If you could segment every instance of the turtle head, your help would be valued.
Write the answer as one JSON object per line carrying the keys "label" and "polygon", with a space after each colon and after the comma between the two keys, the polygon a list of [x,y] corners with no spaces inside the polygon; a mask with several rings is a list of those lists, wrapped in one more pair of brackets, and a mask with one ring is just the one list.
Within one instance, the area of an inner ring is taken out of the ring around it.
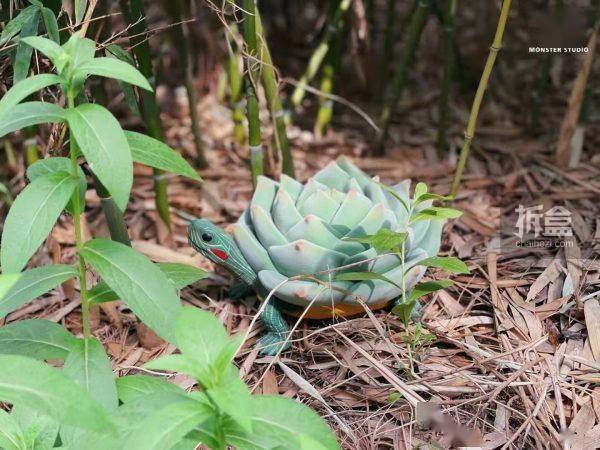
{"label": "turtle head", "polygon": [[191,246],[197,251],[215,263],[223,266],[232,272],[248,284],[252,284],[256,279],[256,274],[249,265],[239,249],[236,243],[230,234],[210,221],[205,219],[196,219],[190,222],[188,230],[188,240]]}

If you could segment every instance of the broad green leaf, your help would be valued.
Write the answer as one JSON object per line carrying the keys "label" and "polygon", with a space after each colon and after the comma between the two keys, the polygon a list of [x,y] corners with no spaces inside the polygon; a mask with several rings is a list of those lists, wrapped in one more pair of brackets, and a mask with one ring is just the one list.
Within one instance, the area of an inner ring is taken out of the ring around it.
{"label": "broad green leaf", "polygon": [[413,223],[424,220],[440,220],[457,218],[461,216],[462,212],[458,210],[452,208],[438,207],[430,207],[414,215],[411,219],[411,223]]}
{"label": "broad green leaf", "polygon": [[[133,113],[139,117],[141,117],[138,105],[136,94],[133,88],[130,84],[119,81],[119,83],[124,94],[126,102]],[[106,49],[106,55],[120,60],[129,64],[135,66],[135,62],[132,56],[125,50],[119,46],[114,44],[109,44]]]}
{"label": "broad green leaf", "polygon": [[5,114],[13,115],[12,108],[24,99],[33,93],[38,91],[44,88],[61,82],[61,78],[59,76],[52,74],[40,74],[25,79],[15,84],[0,100],[0,117]]}
{"label": "broad green leaf", "polygon": [[109,302],[119,300],[119,296],[103,281],[100,281],[89,291],[88,296],[88,301],[92,304],[97,304]]}
{"label": "broad green leaf", "polygon": [[91,170],[96,174],[103,185],[112,195],[120,209],[124,210],[128,201],[132,184],[133,169],[130,149],[120,124],[106,108],[95,104],[83,104],[65,111],[71,132],[89,164]]}
{"label": "broad green leaf", "polygon": [[119,400],[124,403],[136,401],[145,396],[162,392],[182,395],[186,392],[176,385],[160,377],[145,375],[129,375],[118,378],[116,382]]}
{"label": "broad green leaf", "polygon": [[138,428],[129,435],[123,446],[129,450],[163,450],[171,448],[180,441],[201,422],[211,416],[213,412],[208,406],[203,403],[191,399],[189,400],[170,404],[154,412],[148,416],[140,419]]}
{"label": "broad green leaf", "polygon": [[85,341],[82,339],[77,339],[65,361],[63,371],[73,379],[76,383],[82,387],[99,403],[103,406],[105,410],[111,412],[117,409],[118,405],[117,391],[114,374],[112,370],[110,361],[102,344],[96,339],[93,338],[88,341],[87,355],[85,351]]}
{"label": "broad green leaf", "polygon": [[48,235],[60,214],[65,207],[79,179],[65,172],[56,172],[38,178],[27,186],[17,197],[8,213],[4,226],[0,246],[0,261],[3,273],[11,273],[20,272]]}
{"label": "broad green leaf", "polygon": [[106,57],[98,57],[80,65],[75,72],[76,75],[86,77],[89,75],[95,75],[120,80],[140,87],[149,91],[153,90],[147,79],[133,66],[125,62],[118,59]]}
{"label": "broad green leaf", "polygon": [[77,272],[73,266],[65,265],[49,265],[28,270],[18,273],[9,273],[0,275],[0,317],[4,317],[9,313],[17,309],[27,302],[41,296],[70,278],[76,276]]}
{"label": "broad green leaf", "polygon": [[416,199],[420,198],[423,195],[427,193],[428,188],[426,184],[422,182],[418,182],[415,187],[413,197]]}
{"label": "broad green leaf", "polygon": [[62,122],[66,119],[65,110],[54,104],[45,102],[33,101],[19,104],[11,108],[10,113],[0,118],[0,137],[4,136],[9,133],[19,130],[28,126],[46,123],[57,123]]}
{"label": "broad green leaf", "polygon": [[56,420],[61,424],[109,433],[113,432],[114,426],[106,411],[84,390],[61,371],[39,361],[25,357],[13,355],[0,355],[0,400],[9,403],[33,409]]}
{"label": "broad green leaf", "polygon": [[138,317],[164,339],[173,342],[173,328],[177,317],[181,309],[179,298],[176,290],[162,271],[146,257],[123,244],[105,239],[94,239],[86,243],[82,250],[83,256],[99,274],[102,278],[132,310]]}
{"label": "broad green leaf", "polygon": [[181,289],[202,279],[207,277],[209,273],[199,268],[185,264],[177,263],[156,263],[163,273],[165,273],[169,280],[177,289]]}
{"label": "broad green leaf", "polygon": [[24,433],[15,417],[0,408],[0,447],[4,450],[27,450],[26,442],[24,437]]}
{"label": "broad green leaf", "polygon": [[253,413],[253,434],[263,434],[279,438],[284,448],[300,448],[301,435],[320,443],[322,447],[328,450],[339,450],[340,447],[333,433],[324,420],[308,407],[293,400],[278,396],[254,395],[252,399]]}
{"label": "broad green leaf", "polygon": [[56,43],[60,43],[59,33],[57,21],[56,17],[53,11],[50,8],[42,7],[41,12],[46,32],[51,39]]}
{"label": "broad green leaf", "polygon": [[249,390],[245,383],[239,378],[238,372],[236,367],[230,364],[226,371],[225,375],[220,379],[218,384],[210,388],[206,389],[206,393],[217,406],[220,410],[233,419],[244,431],[248,433],[252,432],[252,413],[253,411],[252,398]]}
{"label": "broad green leaf", "polygon": [[88,2],[87,0],[74,0],[75,16],[75,24],[78,25],[82,21],[85,16],[86,10],[87,10]]}
{"label": "broad green leaf", "polygon": [[379,253],[385,252],[391,250],[396,251],[407,238],[407,233],[393,231],[386,228],[382,228],[374,235],[368,235],[349,238],[345,238],[345,240],[358,242],[370,245],[372,247]]}
{"label": "broad green leaf", "polygon": [[26,43],[24,39],[27,37],[37,35],[39,26],[39,17],[40,13],[38,9],[33,16],[28,21],[24,23],[20,33],[20,37],[15,54],[13,65],[13,81],[15,84],[23,80],[27,77],[31,63],[31,59],[33,52],[33,48]]}
{"label": "broad green leaf", "polygon": [[[70,172],[72,169],[72,163],[70,159],[65,157],[53,157],[39,160],[27,168],[26,174],[31,183],[38,177],[51,173],[60,172]],[[79,165],[77,169],[79,180],[78,187],[78,191],[80,199],[80,205],[85,205],[85,193],[87,189],[87,182],[85,174]],[[72,199],[70,199],[66,206],[66,209],[73,214],[73,208]]]}
{"label": "broad green leaf", "polygon": [[150,361],[144,365],[145,368],[153,370],[169,371],[187,374],[199,380],[202,385],[209,385],[216,381],[211,375],[209,366],[204,366],[194,359],[193,358],[178,354],[170,354]]}
{"label": "broad green leaf", "polygon": [[38,11],[38,7],[33,5],[25,8],[19,12],[19,14],[6,24],[0,35],[0,45],[4,44],[15,35],[20,32],[25,23],[27,23]]}
{"label": "broad green leaf", "polygon": [[83,64],[93,59],[95,51],[95,43],[92,39],[80,37],[80,33],[76,31],[62,47],[69,55],[71,60],[70,69],[74,70]]}
{"label": "broad green leaf", "polygon": [[422,265],[426,267],[433,267],[440,268],[448,272],[455,274],[469,274],[470,272],[466,264],[458,258],[454,257],[443,257],[438,256],[429,258],[419,261],[419,265]]}
{"label": "broad green leaf", "polygon": [[34,48],[49,58],[56,67],[59,73],[62,71],[69,59],[68,56],[64,50],[58,43],[53,40],[38,36],[29,36],[20,40]]}
{"label": "broad green leaf", "polygon": [[32,409],[26,408],[21,405],[17,405],[12,408],[11,415],[16,418],[20,426],[23,431],[28,450],[48,450],[53,449],[58,435],[59,424],[53,419],[43,415]]}
{"label": "broad green leaf", "polygon": [[162,142],[158,140],[140,133],[129,131],[124,131],[131,150],[132,157],[134,161],[152,167],[161,169],[172,173],[182,175],[197,180],[201,180],[201,178],[185,159],[181,157],[178,153]]}
{"label": "broad green leaf", "polygon": [[38,319],[16,321],[0,328],[0,354],[14,354],[42,360],[64,360],[72,347],[76,341],[75,337],[61,326],[48,320]]}
{"label": "broad green leaf", "polygon": [[430,193],[425,193],[416,198],[414,202],[415,204],[416,205],[429,200],[440,201],[450,201],[454,199],[454,197],[452,196],[443,196],[438,194]]}
{"label": "broad green leaf", "polygon": [[381,274],[373,272],[345,272],[341,273],[334,274],[334,281],[358,281],[379,280],[387,282],[401,289],[403,288],[395,282]]}
{"label": "broad green leaf", "polygon": [[453,282],[450,280],[438,280],[434,281],[429,281],[418,284],[413,288],[410,295],[408,302],[414,301],[422,297],[427,294],[440,290],[445,289],[453,285]]}
{"label": "broad green leaf", "polygon": [[193,307],[183,307],[175,323],[175,336],[176,344],[184,355],[197,361],[200,365],[209,367],[213,365],[224,347],[228,342],[228,337],[227,333],[222,325],[212,313]]}

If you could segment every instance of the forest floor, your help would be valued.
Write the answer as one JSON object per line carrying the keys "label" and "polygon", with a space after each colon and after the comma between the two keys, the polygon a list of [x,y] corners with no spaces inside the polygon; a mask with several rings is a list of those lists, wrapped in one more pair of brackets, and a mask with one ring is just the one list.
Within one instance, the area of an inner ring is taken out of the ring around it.
{"label": "forest floor", "polygon": [[[545,139],[529,137],[514,124],[505,122],[483,124],[478,131],[469,168],[455,204],[465,215],[445,225],[442,253],[461,257],[471,269],[471,275],[454,276],[455,286],[422,299],[421,335],[415,326],[407,330],[388,310],[369,312],[354,318],[300,322],[293,336],[293,347],[276,358],[259,356],[253,345],[263,331],[259,325],[253,330],[236,361],[243,377],[255,392],[293,396],[315,408],[332,425],[345,449],[477,446],[484,448],[561,448],[568,439],[572,449],[598,447],[600,440],[600,305],[597,294],[600,287],[600,159],[569,169],[552,165]],[[183,302],[214,312],[232,335],[245,332],[258,308],[255,299],[233,302],[225,296],[231,278],[188,247],[186,233],[188,215],[207,217],[223,226],[236,220],[248,203],[252,188],[246,151],[234,142],[229,109],[207,94],[199,106],[211,168],[202,172],[203,184],[172,176],[169,189],[173,227],[171,235],[155,217],[151,171],[138,167],[127,218],[134,247],[157,262],[183,262],[217,272],[181,293]],[[433,193],[448,194],[453,172],[452,157],[439,162],[435,152],[435,130],[421,126],[429,121],[427,104],[419,105],[393,131],[404,145],[392,147],[386,158],[364,158],[369,142],[367,127],[358,116],[346,111],[337,118],[333,132],[321,138],[293,126],[290,131],[298,177],[303,181],[340,154],[348,155],[365,171],[391,184],[406,178],[426,182]],[[107,347],[115,371],[121,375],[138,372],[147,360],[176,351],[175,347],[160,340],[138,322],[122,303],[104,305],[95,315],[94,333]],[[566,206],[571,215],[573,235],[562,248],[517,248],[514,233],[518,206],[543,205],[544,212],[556,205]],[[75,333],[81,332],[80,301],[73,285],[66,284],[49,296],[26,305],[6,318],[6,322],[35,317],[60,322]],[[64,217],[34,261],[34,265],[73,258],[72,223]],[[193,154],[185,108],[175,105],[164,118],[170,145]],[[108,235],[97,196],[88,190],[87,237]],[[195,382],[185,375],[174,375],[170,381],[190,390]],[[451,129],[451,147],[461,146],[461,129]],[[24,185],[22,170],[12,181],[15,186]],[[430,272],[428,278],[442,278],[442,273]]]}

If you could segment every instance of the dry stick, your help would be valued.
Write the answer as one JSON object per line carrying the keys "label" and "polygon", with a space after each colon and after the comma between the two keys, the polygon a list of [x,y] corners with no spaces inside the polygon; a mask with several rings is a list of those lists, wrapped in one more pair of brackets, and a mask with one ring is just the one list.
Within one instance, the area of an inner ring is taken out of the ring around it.
{"label": "dry stick", "polygon": [[249,146],[250,148],[251,168],[253,184],[256,187],[257,180],[258,176],[264,174],[264,152],[262,147],[258,101],[256,87],[260,76],[259,71],[259,67],[260,63],[256,59],[258,55],[258,43],[256,33],[256,0],[241,0],[244,13],[243,32],[246,49],[245,56],[245,82],[247,109]]}
{"label": "dry stick", "polygon": [[298,108],[304,97],[307,86],[317,73],[329,49],[331,39],[336,35],[344,13],[348,10],[352,0],[337,0],[339,4],[331,16],[331,20],[327,22],[327,27],[324,35],[319,44],[313,53],[308,63],[306,71],[300,79],[291,97],[291,102],[294,109]]}
{"label": "dry stick", "polygon": [[[128,8],[127,0],[121,0],[121,6],[129,21],[134,24],[130,29],[129,38],[140,72],[154,85],[155,79],[151,62],[149,41],[145,38],[148,32],[142,1],[138,0],[130,0]],[[159,109],[154,91],[140,90],[140,109],[149,135],[157,140],[164,141],[164,133]],[[156,208],[159,216],[170,230],[169,204],[167,191],[168,183],[164,171],[154,168],[153,171]]]}
{"label": "dry stick", "polygon": [[439,105],[439,118],[437,144],[438,154],[440,157],[444,157],[444,152],[448,149],[447,136],[447,132],[449,117],[449,102],[450,90],[453,73],[454,56],[453,47],[454,19],[456,4],[456,0],[445,0],[443,15],[443,32],[442,36],[443,46],[443,74]]}
{"label": "dry stick", "polygon": [[286,129],[286,124],[283,107],[279,95],[279,90],[278,81],[272,61],[271,55],[268,47],[258,9],[256,7],[255,12],[256,16],[255,20],[256,32],[260,47],[259,56],[262,66],[262,82],[269,112],[271,116],[275,130],[274,136],[281,157],[282,165],[282,172],[290,177],[295,178],[295,173],[291,151]]}
{"label": "dry stick", "polygon": [[504,0],[502,6],[498,23],[495,35],[478,87],[471,110],[464,141],[461,151],[450,193],[452,197],[456,196],[469,153],[470,148],[475,132],[478,114],[481,104],[497,55],[501,48],[504,31],[508,17],[510,8],[511,0]]}
{"label": "dry stick", "polygon": [[555,164],[560,167],[568,167],[570,163],[572,150],[571,141],[579,119],[582,103],[584,98],[585,90],[595,51],[598,34],[600,27],[600,21],[595,24],[587,45],[589,50],[586,54],[581,68],[574,83],[569,100],[566,114],[561,125],[560,133],[555,155]]}
{"label": "dry stick", "polygon": [[381,129],[377,137],[377,141],[373,151],[373,156],[383,156],[385,153],[385,146],[389,133],[389,128],[391,121],[392,115],[394,111],[406,85],[409,70],[412,65],[414,57],[427,17],[431,0],[419,0],[418,4],[412,15],[408,32],[408,39],[401,59],[393,79],[391,93],[388,100],[385,105],[380,118]]}
{"label": "dry stick", "polygon": [[[188,100],[191,123],[191,128],[196,154],[196,166],[200,169],[204,169],[208,167],[208,162],[206,158],[204,144],[197,111],[198,95],[195,83],[194,74],[194,60],[192,50],[190,43],[191,35],[189,27],[189,23],[181,23],[181,26],[172,28],[172,34],[173,40],[179,54],[182,58],[182,62],[187,96]],[[164,3],[174,22],[182,22],[182,10],[187,2],[184,0],[168,0]]]}

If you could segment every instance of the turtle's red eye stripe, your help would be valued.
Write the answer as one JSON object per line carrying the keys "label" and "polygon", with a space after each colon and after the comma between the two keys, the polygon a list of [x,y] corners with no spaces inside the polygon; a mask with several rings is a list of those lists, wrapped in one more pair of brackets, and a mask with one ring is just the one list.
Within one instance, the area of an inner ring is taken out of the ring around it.
{"label": "turtle's red eye stripe", "polygon": [[210,251],[220,259],[223,260],[227,260],[229,255],[225,252],[221,250],[217,249],[211,248]]}

